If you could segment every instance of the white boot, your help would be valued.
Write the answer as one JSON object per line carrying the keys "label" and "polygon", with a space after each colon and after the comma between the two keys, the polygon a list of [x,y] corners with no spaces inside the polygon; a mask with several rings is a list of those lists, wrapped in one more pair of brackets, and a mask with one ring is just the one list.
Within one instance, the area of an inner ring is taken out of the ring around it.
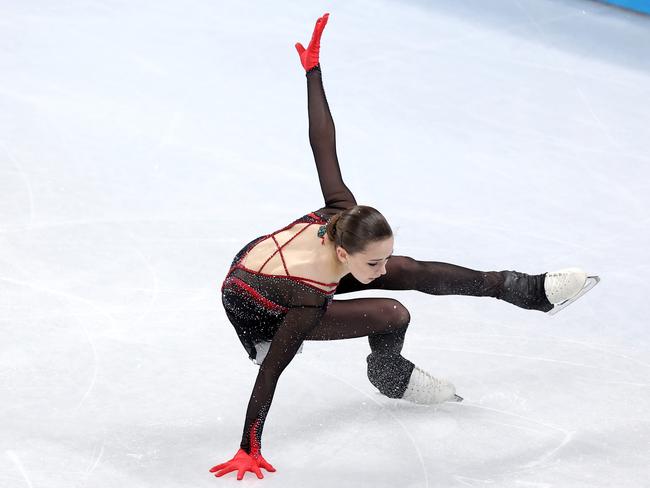
{"label": "white boot", "polygon": [[551,304],[556,304],[572,298],[582,290],[585,284],[587,277],[586,273],[582,270],[578,268],[568,268],[547,273],[544,282],[544,287],[547,298]]}
{"label": "white boot", "polygon": [[460,401],[460,397],[455,396],[455,386],[445,380],[438,379],[426,372],[415,366],[412,373],[406,390],[402,398],[415,403],[424,404],[432,404],[444,402],[450,400]]}

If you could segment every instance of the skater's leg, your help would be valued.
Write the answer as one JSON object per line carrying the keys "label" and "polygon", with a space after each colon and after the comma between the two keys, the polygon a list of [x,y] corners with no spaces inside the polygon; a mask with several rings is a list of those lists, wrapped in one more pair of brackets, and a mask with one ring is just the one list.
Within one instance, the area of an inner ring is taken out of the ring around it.
{"label": "skater's leg", "polygon": [[407,309],[397,300],[386,298],[362,298],[346,300],[333,300],[318,326],[308,335],[307,340],[333,340],[354,338],[367,336],[373,352],[392,354],[399,354],[402,349],[405,334],[410,321],[410,315]]}
{"label": "skater's leg", "polygon": [[386,274],[367,284],[360,283],[351,275],[345,276],[340,282],[336,293],[340,294],[369,289],[404,290],[414,290],[433,295],[451,295],[484,296],[498,298],[523,308],[547,311],[553,307],[546,297],[544,290],[544,274],[530,275],[513,271],[478,271],[456,265],[441,262],[421,261],[405,256],[392,256],[386,264]]}
{"label": "skater's leg", "polygon": [[367,357],[369,381],[382,393],[390,398],[401,398],[418,403],[437,403],[460,397],[455,397],[455,389],[452,384],[435,378],[414,365],[400,354],[404,342],[404,338],[410,319],[409,311],[398,301],[386,298],[364,298],[351,300],[334,300],[328,308],[321,322],[306,339],[317,340],[332,340],[368,336],[372,353]]}
{"label": "skater's leg", "polygon": [[345,276],[340,282],[337,288],[337,294],[368,289],[405,290],[415,290],[434,295],[461,295],[484,296],[496,296],[503,285],[504,276],[497,272],[482,272],[447,263],[427,261],[420,261],[407,256],[391,256],[386,265],[386,274],[367,284],[360,283],[350,274]]}
{"label": "skater's leg", "polygon": [[320,323],[308,336],[306,340],[335,340],[368,336],[372,353],[367,357],[369,381],[382,393],[392,398],[401,398],[406,390],[415,365],[400,355],[411,316],[407,309],[397,300],[385,298],[363,298],[348,300],[333,300]]}

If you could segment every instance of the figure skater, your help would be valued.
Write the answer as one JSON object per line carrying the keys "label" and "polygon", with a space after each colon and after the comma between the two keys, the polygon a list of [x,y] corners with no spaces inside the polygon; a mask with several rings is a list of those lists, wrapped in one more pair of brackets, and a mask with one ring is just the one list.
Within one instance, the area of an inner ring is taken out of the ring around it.
{"label": "figure skater", "polygon": [[334,295],[370,289],[413,290],[433,295],[457,295],[493,297],[526,309],[548,312],[571,302],[584,292],[588,277],[577,267],[536,276],[514,271],[484,272],[444,263],[416,260],[410,257],[393,255],[394,237],[390,226],[381,213],[372,207],[359,205],[342,179],[336,153],[335,129],[323,88],[319,56],[320,38],[330,14],[326,14],[317,20],[311,40],[306,50],[299,42],[295,45],[306,73],[308,98],[309,135],[325,205],[271,234],[255,238],[237,254],[222,285],[222,300],[226,313],[249,357],[259,368],[248,406],[240,449],[232,459],[209,470],[218,477],[235,470],[240,481],[248,470],[263,478],[261,470],[276,471],[261,454],[261,439],[264,423],[280,376],[306,340],[333,340],[368,337],[371,352],[367,357],[367,374],[370,382],[387,397],[427,404],[461,400],[450,382],[434,377],[401,355],[411,313],[399,301],[387,298],[365,298],[333,300]]}

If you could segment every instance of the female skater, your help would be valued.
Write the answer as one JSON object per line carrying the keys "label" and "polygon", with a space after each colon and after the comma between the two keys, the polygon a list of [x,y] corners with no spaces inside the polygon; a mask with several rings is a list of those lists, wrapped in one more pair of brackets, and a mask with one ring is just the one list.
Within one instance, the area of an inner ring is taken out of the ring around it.
{"label": "female skater", "polygon": [[579,295],[586,281],[585,273],[575,268],[547,274],[529,275],[513,271],[481,272],[450,264],[420,261],[404,256],[393,256],[393,233],[385,218],[372,207],[359,205],[342,179],[336,154],[334,125],[325,96],[319,59],[320,37],[330,14],[326,14],[317,21],[307,50],[299,42],[296,47],[306,73],[308,97],[309,137],[326,206],[297,219],[279,231],[254,239],[236,255],[222,287],[222,301],[227,314],[251,360],[260,366],[248,406],[240,449],[232,459],[209,470],[218,477],[235,470],[240,481],[248,470],[263,478],[260,468],[276,471],[261,455],[261,434],[279,377],[306,340],[335,340],[368,336],[371,353],[367,356],[368,379],[383,395],[419,403],[437,403],[451,400],[460,401],[452,384],[433,377],[400,354],[410,319],[409,311],[398,301],[386,298],[363,298],[333,301],[333,295],[369,289],[414,290],[434,295],[463,295],[495,297],[523,308],[547,312]]}

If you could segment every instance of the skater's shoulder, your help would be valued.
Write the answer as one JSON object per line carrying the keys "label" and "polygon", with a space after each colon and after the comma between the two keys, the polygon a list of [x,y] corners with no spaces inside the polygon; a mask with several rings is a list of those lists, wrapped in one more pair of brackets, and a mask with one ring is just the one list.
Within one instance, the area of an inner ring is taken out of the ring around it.
{"label": "skater's shoulder", "polygon": [[315,215],[322,219],[326,221],[333,217],[333,216],[345,211],[353,206],[353,205],[349,206],[336,206],[338,207],[329,206],[323,207],[310,213],[310,215]]}

